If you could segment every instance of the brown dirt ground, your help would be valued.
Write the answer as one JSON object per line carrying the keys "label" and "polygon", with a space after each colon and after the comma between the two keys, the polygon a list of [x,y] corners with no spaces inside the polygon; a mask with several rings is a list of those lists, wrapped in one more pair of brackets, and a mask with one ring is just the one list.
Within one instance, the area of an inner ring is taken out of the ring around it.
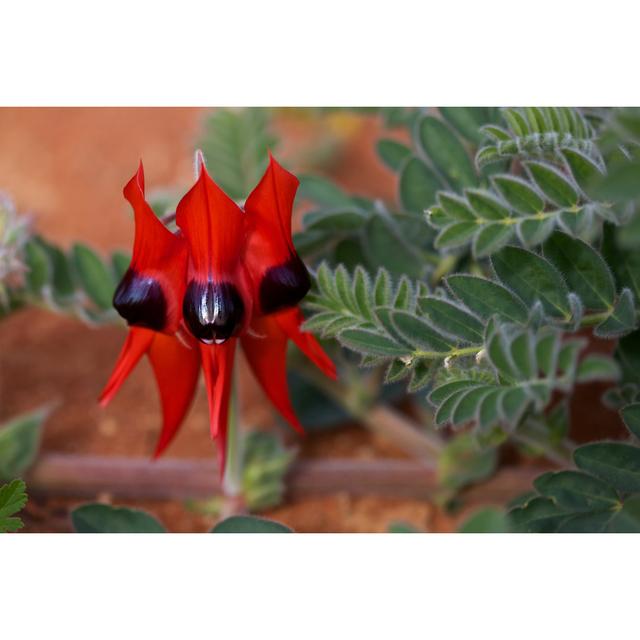
{"label": "brown dirt ground", "polygon": [[[185,188],[191,179],[191,154],[204,114],[201,109],[98,109],[94,108],[14,109],[0,109],[0,189],[11,195],[20,211],[33,215],[35,229],[64,246],[80,240],[104,251],[127,247],[134,232],[120,191],[141,157],[145,160],[148,188],[175,186]],[[95,400],[109,373],[125,335],[120,327],[89,328],[76,320],[37,309],[18,312],[3,322],[0,334],[0,420],[44,404],[54,407],[44,432],[43,451],[143,456],[152,452],[160,418],[154,385],[147,362],[141,363],[108,409],[100,411]],[[305,148],[328,145],[334,158],[331,168],[349,190],[391,198],[396,186],[371,151],[377,124],[338,115],[322,115],[283,110],[276,124],[283,138],[282,155],[297,158]],[[300,531],[384,531],[393,520],[403,520],[433,531],[452,526],[427,502],[369,496],[359,498],[338,494],[286,503],[270,514]],[[303,456],[362,457],[399,455],[390,444],[355,426],[332,433],[308,436],[302,446]],[[186,424],[166,455],[181,457],[207,457],[213,454],[207,423],[206,400],[200,392]],[[27,531],[68,531],[68,508],[78,501],[59,498],[33,499],[26,512]],[[210,527],[213,519],[189,511],[181,502],[127,502],[150,509],[173,531],[203,531]],[[247,410],[253,422],[270,423],[272,413],[252,381],[245,375]]]}

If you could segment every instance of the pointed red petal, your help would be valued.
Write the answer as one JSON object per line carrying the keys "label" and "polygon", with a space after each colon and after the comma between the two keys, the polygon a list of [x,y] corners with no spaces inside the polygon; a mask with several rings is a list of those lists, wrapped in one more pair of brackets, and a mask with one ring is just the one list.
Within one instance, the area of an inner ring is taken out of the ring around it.
{"label": "pointed red petal", "polygon": [[229,406],[232,384],[234,357],[237,339],[233,338],[223,344],[211,346],[200,344],[200,351],[209,405],[210,427],[211,437],[217,440],[217,446],[221,475],[224,471],[226,460],[226,441],[228,424]]}
{"label": "pointed red petal", "polygon": [[304,320],[302,313],[298,307],[293,309],[284,311],[273,316],[283,331],[312,362],[328,377],[332,379],[337,379],[337,373],[335,365],[329,357],[324,351],[317,340],[311,333],[300,330],[300,326]]}
{"label": "pointed red petal", "polygon": [[151,330],[140,328],[130,328],[128,334],[110,378],[103,390],[99,398],[99,403],[103,408],[111,401],[124,381],[129,375],[144,353],[148,351],[156,334]]}
{"label": "pointed red petal", "polygon": [[161,399],[163,418],[163,427],[154,454],[154,458],[158,457],[173,439],[191,404],[196,389],[200,366],[200,355],[197,343],[187,346],[176,337],[157,333],[154,339],[148,354],[155,376]]}
{"label": "pointed red petal", "polygon": [[177,208],[176,221],[183,233],[189,246],[190,258],[187,278],[188,282],[183,307],[185,323],[194,336],[205,343],[222,342],[239,333],[250,319],[252,304],[247,276],[244,266],[245,234],[245,216],[241,209],[214,183],[202,165],[199,177],[192,189],[182,198]]}
{"label": "pointed red petal", "polygon": [[144,190],[144,174],[141,162],[138,171],[127,184],[123,191],[125,197],[133,208],[135,220],[135,233],[133,253],[129,269],[118,286],[114,298],[114,305],[118,311],[131,325],[142,326],[156,330],[172,333],[178,328],[180,321],[180,309],[184,293],[187,259],[187,246],[182,238],[170,232],[155,215],[145,199]]}
{"label": "pointed red petal", "polygon": [[238,264],[241,260],[245,237],[244,214],[234,201],[226,195],[210,177],[203,165],[199,177],[194,186],[187,192],[178,205],[176,213],[176,223],[183,233],[189,245],[191,259],[192,275],[201,281],[213,280],[218,281],[226,277],[233,276]]}
{"label": "pointed red petal", "polygon": [[307,270],[295,251],[291,236],[291,220],[294,201],[299,182],[295,176],[287,171],[270,155],[269,165],[260,182],[249,196],[245,204],[245,212],[248,218],[249,232],[247,255],[247,266],[252,279],[255,299],[259,301],[260,310],[264,313],[270,313],[293,306],[299,302],[309,290],[310,282]]}
{"label": "pointed red petal", "polygon": [[253,372],[268,397],[279,412],[297,432],[304,433],[303,429],[292,407],[287,384],[286,366],[287,337],[273,316],[263,316],[252,321],[251,332],[245,333],[241,338],[242,347]]}

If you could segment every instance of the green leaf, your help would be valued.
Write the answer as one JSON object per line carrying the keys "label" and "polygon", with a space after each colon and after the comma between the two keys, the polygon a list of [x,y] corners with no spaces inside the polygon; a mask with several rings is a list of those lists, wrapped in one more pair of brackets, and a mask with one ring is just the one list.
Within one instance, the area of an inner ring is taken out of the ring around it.
{"label": "green leaf", "polygon": [[512,246],[508,246],[492,256],[492,265],[500,280],[514,291],[522,299],[531,307],[539,299],[546,312],[551,316],[569,319],[571,312],[567,299],[569,291],[566,284],[557,270],[545,259],[527,250]]}
{"label": "green leaf", "polygon": [[579,194],[567,178],[554,167],[545,163],[531,161],[524,164],[535,183],[550,201],[562,207],[573,208],[579,203]]}
{"label": "green leaf", "polygon": [[469,189],[465,191],[466,197],[477,216],[486,220],[502,220],[511,216],[509,210],[490,193],[486,191]]}
{"label": "green leaf", "polygon": [[483,340],[484,325],[475,317],[454,304],[439,298],[430,296],[419,300],[419,307],[422,313],[426,315],[432,325],[439,331],[473,344],[481,344]]}
{"label": "green leaf", "polygon": [[359,265],[354,272],[353,283],[353,296],[358,310],[361,316],[369,320],[373,320],[374,316],[372,310],[373,302],[372,297],[371,284],[368,273]]}
{"label": "green leaf", "polygon": [[398,356],[397,357],[409,355],[411,350],[407,347],[403,346],[393,339],[365,329],[347,329],[338,334],[338,340],[345,346],[360,353],[390,357]]}
{"label": "green leaf", "polygon": [[269,149],[273,150],[277,140],[269,133],[270,110],[262,108],[243,108],[241,109],[217,109],[210,114],[205,123],[204,134],[198,145],[202,150],[206,160],[208,170],[215,178],[218,185],[234,200],[240,200],[246,198],[251,190],[259,181],[267,165]]}
{"label": "green leaf", "polygon": [[505,245],[512,238],[513,232],[513,227],[509,225],[505,225],[501,223],[493,223],[485,226],[478,232],[474,238],[472,248],[473,254],[476,259],[488,256],[495,252]]}
{"label": "green leaf", "polygon": [[449,397],[455,393],[460,391],[479,386],[481,383],[475,380],[461,379],[448,382],[438,386],[429,394],[428,399],[433,405],[437,407]]}
{"label": "green leaf", "polygon": [[321,176],[309,175],[299,176],[300,184],[297,197],[302,200],[310,200],[315,203],[324,207],[339,208],[351,208],[355,205],[353,199],[344,193],[339,187],[329,180]]}
{"label": "green leaf", "polygon": [[42,290],[52,280],[52,266],[47,253],[43,246],[34,240],[27,242],[24,249],[25,255],[25,263],[27,267],[26,282],[29,292],[37,296]]}
{"label": "green leaf", "polygon": [[625,500],[622,508],[614,515],[609,524],[608,531],[615,533],[640,533],[640,496],[634,496]]}
{"label": "green leaf", "polygon": [[477,409],[476,419],[481,430],[485,430],[498,422],[500,418],[500,408],[499,403],[501,396],[501,390],[497,387],[495,390],[485,396],[480,403]]}
{"label": "green leaf", "polygon": [[603,173],[599,165],[593,161],[590,157],[578,150],[565,148],[561,152],[567,163],[576,182],[585,193],[590,196],[594,196],[594,190],[593,188],[602,177]]}
{"label": "green leaf", "polygon": [[631,433],[640,439],[640,403],[632,403],[622,408],[620,412],[623,420],[626,426]]}
{"label": "green leaf", "polygon": [[593,381],[606,381],[619,379],[620,371],[618,365],[611,357],[601,354],[594,353],[588,355],[579,363],[576,374],[576,382],[582,383]]}
{"label": "green leaf", "polygon": [[559,506],[572,511],[589,511],[607,509],[612,509],[619,504],[619,497],[615,490],[608,484],[588,474],[578,471],[568,470],[554,473],[548,473],[536,479],[534,486],[539,493],[554,500]]}
{"label": "green leaf", "polygon": [[489,122],[490,118],[486,108],[480,107],[440,107],[439,110],[445,120],[455,128],[460,134],[473,143],[477,145],[482,142],[484,135],[481,128],[485,123]]}
{"label": "green leaf", "polygon": [[52,270],[51,285],[52,283],[54,298],[58,301],[64,300],[74,296],[75,288],[69,262],[64,252],[59,248],[45,241],[42,237],[36,238],[47,254],[49,259],[49,264]]}
{"label": "green leaf", "polygon": [[42,426],[47,415],[47,411],[39,410],[16,417],[0,428],[0,480],[8,480],[23,475],[33,463],[37,455],[41,438]]}
{"label": "green leaf", "polygon": [[434,247],[438,249],[443,249],[457,247],[463,245],[475,234],[479,227],[475,221],[464,221],[451,224],[441,230],[434,242]]}
{"label": "green leaf", "polygon": [[629,289],[623,289],[613,310],[607,319],[597,326],[594,331],[595,335],[606,338],[611,338],[623,336],[633,331],[637,327],[633,295]]}
{"label": "green leaf", "polygon": [[523,117],[516,109],[510,108],[505,108],[503,111],[503,115],[508,124],[509,127],[517,137],[524,137],[529,133],[529,129],[525,119]]}
{"label": "green leaf", "polygon": [[575,450],[573,455],[575,463],[580,469],[593,475],[610,484],[620,492],[640,492],[640,448],[625,443],[615,442],[603,442],[583,445]]}
{"label": "green leaf", "polygon": [[476,511],[463,522],[458,528],[458,533],[505,533],[509,532],[509,525],[507,517],[503,511],[494,507],[486,507]]}
{"label": "green leaf", "polygon": [[389,139],[382,139],[378,141],[376,146],[378,154],[382,160],[388,167],[394,171],[399,172],[403,163],[411,154],[411,149],[402,143]]}
{"label": "green leaf", "polygon": [[527,320],[527,308],[515,295],[502,285],[484,278],[462,274],[456,274],[446,278],[446,284],[455,296],[482,319],[487,320],[495,314],[509,321],[524,325]]}
{"label": "green leaf", "polygon": [[16,531],[24,526],[20,518],[12,516],[21,510],[27,503],[26,485],[22,480],[14,479],[11,482],[0,487],[0,533],[5,532],[12,532]]}
{"label": "green leaf", "polygon": [[280,523],[270,520],[253,516],[232,516],[218,523],[211,529],[211,533],[235,533],[239,534],[250,533],[265,533],[269,534],[278,533],[293,533],[291,529]]}
{"label": "green leaf", "polygon": [[481,132],[496,142],[509,141],[512,139],[510,133],[501,127],[494,125],[486,125],[481,128]]}
{"label": "green leaf", "polygon": [[450,419],[451,424],[455,426],[463,425],[473,420],[477,414],[477,412],[482,401],[487,395],[495,390],[495,386],[483,385],[469,389],[460,394],[451,412]]}
{"label": "green leaf", "polygon": [[441,183],[434,173],[418,158],[413,157],[408,160],[401,170],[399,182],[399,194],[402,207],[407,211],[418,213],[422,213],[435,203],[436,199],[436,194],[442,187]]}
{"label": "green leaf", "polygon": [[310,213],[305,216],[303,222],[306,230],[324,230],[333,232],[352,231],[360,229],[367,221],[369,217],[366,213],[358,209],[339,208],[335,209],[316,211]]}
{"label": "green leaf", "polygon": [[569,288],[579,296],[582,302],[587,309],[599,311],[612,308],[615,297],[615,285],[612,274],[600,254],[585,242],[560,231],[555,231],[543,245],[543,255],[562,273]]}
{"label": "green leaf", "polygon": [[535,497],[527,502],[524,506],[514,509],[509,512],[509,517],[515,529],[520,532],[539,533],[555,532],[562,523],[568,516],[567,512],[556,504],[552,499],[541,497]]}
{"label": "green leaf", "polygon": [[405,311],[395,311],[391,314],[393,323],[398,331],[408,343],[426,351],[432,351],[446,354],[455,344],[433,329],[425,320]]}
{"label": "green leaf", "polygon": [[459,140],[443,122],[431,116],[425,116],[419,121],[417,130],[419,143],[436,168],[444,175],[448,182],[457,188],[476,185],[476,177],[473,165],[464,147]]}
{"label": "green leaf", "polygon": [[492,177],[492,181],[507,203],[517,212],[527,215],[533,215],[544,211],[545,205],[544,201],[535,189],[528,183],[520,178],[509,175],[496,175]]}
{"label": "green leaf", "polygon": [[94,503],[80,506],[71,512],[71,518],[74,530],[78,533],[165,533],[166,530],[159,521],[145,511],[123,507],[115,507],[103,504]]}
{"label": "green leaf", "polygon": [[447,215],[451,219],[458,221],[473,221],[477,218],[464,199],[454,194],[443,192],[439,192],[437,196],[440,205],[442,209]]}
{"label": "green leaf", "polygon": [[391,301],[391,279],[389,273],[385,268],[380,268],[377,273],[373,291],[373,299],[376,306],[388,306]]}
{"label": "green leaf", "polygon": [[75,244],[72,249],[71,260],[79,280],[86,294],[100,309],[106,310],[112,308],[112,299],[116,284],[112,275],[100,258],[88,246],[81,244]]}
{"label": "green leaf", "polygon": [[517,227],[518,234],[521,241],[525,247],[532,247],[543,243],[553,231],[556,224],[555,217],[540,219],[527,219],[519,221]]}
{"label": "green leaf", "polygon": [[557,533],[598,533],[603,532],[614,516],[614,511],[610,510],[581,513],[568,517],[561,523],[557,529]]}

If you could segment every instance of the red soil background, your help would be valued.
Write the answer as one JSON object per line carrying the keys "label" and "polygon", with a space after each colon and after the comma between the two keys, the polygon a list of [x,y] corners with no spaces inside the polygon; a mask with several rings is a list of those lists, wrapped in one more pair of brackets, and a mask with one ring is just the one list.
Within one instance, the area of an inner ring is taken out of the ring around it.
{"label": "red soil background", "polygon": [[[0,108],[0,190],[10,194],[20,212],[33,216],[34,229],[67,248],[75,241],[83,241],[102,251],[130,247],[133,225],[120,191],[142,156],[146,167],[147,189],[174,187],[184,190],[192,180],[192,153],[206,114],[202,109],[114,108]],[[125,335],[121,327],[90,328],[73,319],[38,309],[27,309],[5,319],[0,330],[0,420],[43,405],[55,406],[44,431],[43,450],[107,455],[146,456],[151,453],[158,431],[160,416],[155,386],[147,362],[142,362],[107,410],[99,410],[95,399],[108,376]],[[276,115],[275,128],[281,139],[280,154],[284,160],[301,156],[306,149],[332,142],[331,174],[349,190],[391,199],[397,187],[372,150],[380,129],[376,119],[284,109]],[[451,530],[454,521],[428,502],[372,496],[353,498],[344,493],[287,502],[267,514],[303,532],[347,531],[385,531],[392,521],[402,520],[426,530]],[[399,456],[390,444],[353,425],[329,434],[310,435],[301,445],[301,456],[352,457]],[[209,457],[215,453],[208,435],[206,401],[201,390],[186,423],[166,455],[180,457]],[[68,509],[79,500],[31,498],[25,514],[26,531],[69,531]],[[177,501],[128,502],[152,511],[172,531],[206,531],[214,518],[194,513]],[[271,411],[258,388],[245,376],[249,413],[255,422],[271,422]],[[110,503],[110,495],[99,495],[95,498]]]}

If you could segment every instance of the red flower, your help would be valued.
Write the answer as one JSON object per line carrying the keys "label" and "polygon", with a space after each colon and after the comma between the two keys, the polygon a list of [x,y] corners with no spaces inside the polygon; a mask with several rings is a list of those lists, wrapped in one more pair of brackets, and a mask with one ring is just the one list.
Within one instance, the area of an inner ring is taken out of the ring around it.
{"label": "red flower", "polygon": [[114,306],[131,327],[126,341],[110,379],[99,400],[106,406],[144,353],[150,358],[162,402],[163,424],[155,455],[159,455],[173,438],[191,403],[202,363],[209,403],[211,435],[217,439],[221,470],[225,463],[227,423],[235,351],[238,338],[254,373],[274,405],[295,430],[303,430],[291,406],[286,379],[286,349],[290,339],[327,375],[335,379],[335,367],[313,336],[300,330],[303,315],[296,306],[311,286],[307,270],[294,249],[291,238],[291,214],[298,181],[270,156],[269,166],[259,184],[248,197],[244,211],[216,185],[202,164],[197,181],[177,206],[176,221],[181,233],[173,234],[158,220],[144,198],[144,177],[142,165],[123,191],[134,210],[136,228],[132,261],[114,296]]}

